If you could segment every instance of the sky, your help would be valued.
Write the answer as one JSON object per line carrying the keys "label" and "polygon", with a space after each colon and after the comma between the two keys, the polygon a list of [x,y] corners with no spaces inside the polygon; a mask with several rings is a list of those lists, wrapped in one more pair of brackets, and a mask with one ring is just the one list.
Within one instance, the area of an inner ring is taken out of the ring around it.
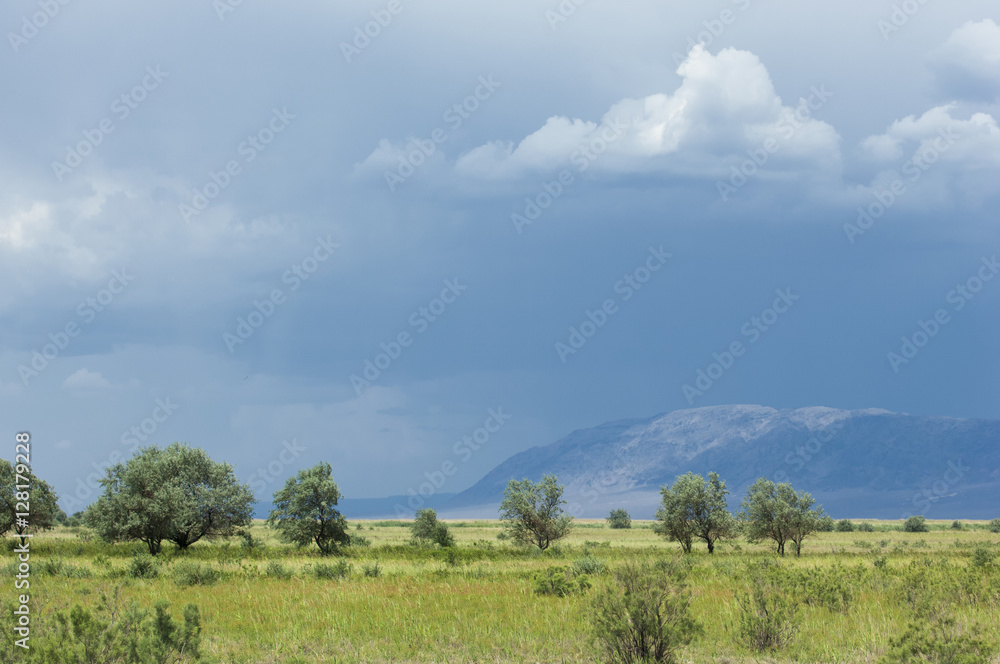
{"label": "sky", "polygon": [[3,140],[0,144],[0,427],[7,439],[0,456],[13,459],[16,432],[31,432],[35,470],[54,485],[70,513],[94,499],[103,469],[145,445],[186,441],[231,464],[263,502],[298,470],[328,460],[343,494],[354,499],[403,494],[452,461],[438,491],[462,491],[511,454],[608,421],[718,404],[885,409],[922,415],[1000,418],[998,214],[1000,195],[1000,7],[989,1],[846,0],[842,2],[511,0],[501,3],[395,0],[343,3],[159,2],[12,0],[0,8]]}

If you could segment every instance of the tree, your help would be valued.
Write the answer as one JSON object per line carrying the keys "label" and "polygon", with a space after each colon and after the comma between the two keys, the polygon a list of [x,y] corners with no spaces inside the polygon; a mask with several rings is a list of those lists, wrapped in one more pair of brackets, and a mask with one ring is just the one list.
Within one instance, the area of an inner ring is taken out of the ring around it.
{"label": "tree", "polygon": [[989,522],[988,527],[991,533],[1000,533],[1000,518],[996,518],[998,519],[993,519]]}
{"label": "tree", "polygon": [[[52,488],[44,481],[38,478],[27,464],[13,465],[4,459],[0,459],[0,537],[11,531],[24,542],[25,535],[53,528],[60,511],[57,504],[58,497]],[[17,513],[28,513],[28,517],[22,523],[18,522]]]}
{"label": "tree", "polygon": [[535,545],[541,550],[547,549],[551,543],[566,536],[571,528],[572,516],[564,513],[562,506],[566,502],[562,497],[564,486],[558,485],[555,475],[545,475],[540,483],[535,484],[526,478],[520,481],[510,480],[506,488],[503,501],[500,508],[500,518],[504,528],[502,536],[511,539],[519,545]]}
{"label": "tree", "polygon": [[154,446],[142,448],[127,462],[110,467],[101,482],[104,492],[85,514],[85,521],[106,541],[143,541],[154,556],[161,550],[163,541],[171,541],[183,550],[203,538],[232,535],[237,528],[251,524],[254,496],[248,487],[238,481],[231,465],[213,461],[204,450],[175,442],[164,449]]}
{"label": "tree", "polygon": [[443,547],[449,547],[454,545],[454,538],[448,530],[447,525],[442,522],[438,521],[435,510],[427,508],[416,511],[416,519],[411,527],[412,539],[417,543],[436,543]]}
{"label": "tree", "polygon": [[924,533],[929,532],[929,528],[926,522],[926,518],[923,516],[911,516],[906,519],[903,528],[904,532],[919,533]]}
{"label": "tree", "polygon": [[807,492],[796,492],[789,483],[777,484],[765,478],[759,478],[748,490],[741,506],[740,519],[744,526],[748,541],[755,542],[770,539],[776,543],[777,552],[783,557],[786,543],[790,541],[794,544],[796,555],[800,555],[804,539],[818,530],[825,514],[821,507],[814,507],[815,501]]}
{"label": "tree", "polygon": [[610,512],[609,518],[607,516],[607,522],[610,529],[631,529],[631,519],[629,513],[624,509],[615,509]]}
{"label": "tree", "polygon": [[339,546],[350,544],[350,537],[347,532],[348,525],[346,519],[336,508],[341,495],[332,477],[332,469],[329,463],[322,462],[311,468],[302,470],[294,477],[288,479],[284,487],[275,493],[273,500],[274,508],[267,520],[268,524],[277,529],[281,540],[303,547],[315,542],[324,556],[337,551]]}
{"label": "tree", "polygon": [[852,521],[848,519],[842,519],[836,523],[836,528],[837,532],[854,532],[855,527]]}
{"label": "tree", "polygon": [[706,542],[709,553],[713,553],[717,541],[732,536],[736,530],[736,521],[728,510],[726,499],[728,493],[725,482],[720,480],[717,473],[711,472],[708,480],[699,475],[690,472],[676,478],[672,486],[661,488],[662,504],[656,515],[658,523],[653,526],[655,532],[680,543],[685,553],[691,553],[694,539],[700,539]]}

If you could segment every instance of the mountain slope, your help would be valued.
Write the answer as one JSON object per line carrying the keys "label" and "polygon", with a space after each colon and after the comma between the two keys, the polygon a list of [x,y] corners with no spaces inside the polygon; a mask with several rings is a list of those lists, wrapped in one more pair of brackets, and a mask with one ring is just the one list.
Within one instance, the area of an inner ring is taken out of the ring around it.
{"label": "mountain slope", "polygon": [[703,475],[715,470],[726,480],[731,491],[730,507],[735,509],[747,486],[760,476],[790,482],[798,489],[810,491],[834,517],[900,518],[910,514],[923,514],[933,518],[992,518],[1000,516],[1000,421],[911,416],[880,410],[848,411],[821,407],[781,410],[758,406],[734,405],[683,410],[646,419],[614,422],[572,433],[558,442],[516,454],[443,506],[443,513],[484,515],[495,512],[509,478],[539,480],[544,473],[554,473],[565,486],[571,511],[580,516],[604,517],[611,508],[625,506],[638,518],[651,518],[659,498],[659,488],[689,470]]}

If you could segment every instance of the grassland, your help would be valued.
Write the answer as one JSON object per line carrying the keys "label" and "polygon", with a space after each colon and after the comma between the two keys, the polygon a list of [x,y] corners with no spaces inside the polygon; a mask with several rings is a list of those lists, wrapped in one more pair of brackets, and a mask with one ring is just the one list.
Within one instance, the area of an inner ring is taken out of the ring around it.
{"label": "grassland", "polygon": [[[189,601],[200,606],[205,634],[203,649],[207,660],[228,664],[323,664],[338,662],[598,662],[588,623],[589,593],[566,597],[538,596],[533,590],[533,575],[552,565],[572,566],[582,559],[607,570],[630,560],[677,557],[679,547],[655,535],[649,522],[634,522],[630,530],[611,530],[599,521],[579,521],[569,537],[544,553],[516,548],[496,540],[501,527],[496,521],[448,522],[458,544],[453,550],[410,546],[408,524],[401,522],[351,521],[351,533],[369,539],[369,545],[349,548],[342,557],[321,558],[314,550],[299,550],[280,543],[264,524],[255,524],[252,533],[260,545],[249,549],[238,539],[197,544],[183,554],[167,546],[158,558],[156,578],[132,578],[127,570],[145,546],[100,543],[86,530],[62,528],[35,538],[32,544],[31,586],[36,635],[42,639],[53,612],[77,604],[93,607],[99,595],[117,588],[123,597],[147,607],[164,598],[176,612]],[[723,543],[712,557],[702,548],[691,555],[692,612],[704,629],[682,656],[685,662],[876,662],[889,637],[900,632],[912,614],[912,594],[933,590],[949,600],[958,616],[1000,633],[1000,535],[988,532],[984,523],[967,522],[963,530],[951,530],[950,522],[930,522],[930,533],[903,533],[898,522],[875,522],[876,532],[823,532],[808,540],[801,557],[783,557],[780,567],[800,581],[791,590],[800,602],[798,631],[789,646],[764,656],[750,651],[738,639],[736,594],[753,586],[752,565],[777,558],[769,546],[738,541]],[[0,549],[0,601],[15,597],[12,541]],[[211,567],[218,577],[206,584],[179,585],[177,571],[196,562]],[[830,579],[845,601],[838,605],[815,601],[813,580]],[[994,563],[973,558],[976,550],[998,554]],[[594,586],[609,582],[607,573],[591,575]]]}

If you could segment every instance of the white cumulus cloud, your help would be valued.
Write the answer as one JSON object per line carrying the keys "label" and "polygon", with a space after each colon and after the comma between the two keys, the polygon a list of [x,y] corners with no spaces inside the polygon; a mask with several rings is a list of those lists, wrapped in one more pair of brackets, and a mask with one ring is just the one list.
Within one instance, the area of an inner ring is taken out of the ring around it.
{"label": "white cumulus cloud", "polygon": [[833,94],[818,84],[795,106],[785,105],[776,93],[768,71],[752,52],[728,48],[713,56],[701,45],[694,47],[677,71],[684,81],[672,94],[660,93],[637,99],[623,99],[612,106],[599,122],[555,116],[517,144],[498,141],[483,145],[459,157],[456,167],[461,174],[486,179],[514,178],[571,164],[582,171],[592,166],[597,170],[616,172],[647,172],[661,170],[672,173],[714,175],[731,167],[735,158],[746,158],[746,151],[759,149],[768,142],[777,147],[771,163],[808,160],[824,169],[840,167],[839,136],[832,126],[812,117]]}
{"label": "white cumulus cloud", "polygon": [[64,388],[80,390],[97,389],[103,389],[111,387],[111,383],[98,372],[93,372],[85,368],[81,369],[67,377],[62,385]]}

